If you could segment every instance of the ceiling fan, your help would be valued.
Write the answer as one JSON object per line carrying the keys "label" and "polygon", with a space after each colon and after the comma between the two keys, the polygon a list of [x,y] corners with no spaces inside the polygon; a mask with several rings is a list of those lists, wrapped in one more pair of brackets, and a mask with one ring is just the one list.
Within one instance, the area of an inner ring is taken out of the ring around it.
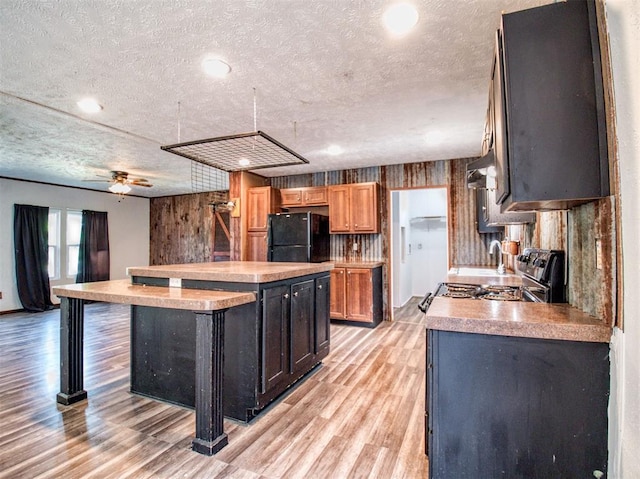
{"label": "ceiling fan", "polygon": [[114,170],[111,173],[111,180],[87,180],[90,181],[104,181],[113,183],[108,189],[112,192],[118,194],[125,194],[131,191],[131,186],[153,187],[153,185],[143,178],[129,178],[129,172]]}

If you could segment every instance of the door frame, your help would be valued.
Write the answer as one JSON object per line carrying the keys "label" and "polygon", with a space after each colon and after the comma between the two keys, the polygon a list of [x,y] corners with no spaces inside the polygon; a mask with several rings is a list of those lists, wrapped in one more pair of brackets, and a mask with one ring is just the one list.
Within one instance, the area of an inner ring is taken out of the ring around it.
{"label": "door frame", "polygon": [[388,217],[387,228],[387,236],[389,244],[388,275],[387,304],[391,321],[395,320],[394,315],[393,295],[394,289],[394,277],[395,271],[398,265],[394,264],[394,256],[395,250],[398,246],[394,244],[393,233],[393,228],[395,216],[394,215],[393,193],[403,191],[416,191],[421,190],[444,189],[446,193],[446,225],[447,247],[447,269],[451,269],[451,253],[450,249],[451,245],[450,237],[451,231],[451,208],[450,187],[447,185],[431,185],[427,186],[422,186],[395,188],[387,188]]}

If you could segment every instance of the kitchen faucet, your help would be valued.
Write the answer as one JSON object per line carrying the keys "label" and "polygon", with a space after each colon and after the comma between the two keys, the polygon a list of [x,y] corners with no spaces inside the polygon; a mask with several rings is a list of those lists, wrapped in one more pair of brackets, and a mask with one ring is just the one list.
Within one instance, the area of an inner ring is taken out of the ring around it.
{"label": "kitchen faucet", "polygon": [[489,252],[491,256],[492,254],[493,256],[496,245],[498,249],[500,254],[499,263],[497,270],[498,275],[499,274],[505,274],[505,267],[503,263],[502,256],[503,252],[501,246],[501,242],[498,240],[493,240],[490,244],[490,250]]}

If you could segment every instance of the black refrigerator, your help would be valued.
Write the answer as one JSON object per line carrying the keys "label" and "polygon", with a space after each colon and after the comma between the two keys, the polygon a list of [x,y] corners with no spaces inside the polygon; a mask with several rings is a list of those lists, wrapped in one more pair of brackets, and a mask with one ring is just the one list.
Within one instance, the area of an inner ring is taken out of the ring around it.
{"label": "black refrigerator", "polygon": [[285,213],[269,214],[268,219],[268,245],[267,260],[274,262],[323,262],[329,260],[330,252],[329,217],[309,212],[301,213]]}

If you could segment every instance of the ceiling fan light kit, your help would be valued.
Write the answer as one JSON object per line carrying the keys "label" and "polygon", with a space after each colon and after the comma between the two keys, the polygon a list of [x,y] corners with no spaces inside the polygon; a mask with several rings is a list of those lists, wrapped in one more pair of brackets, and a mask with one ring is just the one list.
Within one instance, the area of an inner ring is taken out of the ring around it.
{"label": "ceiling fan light kit", "polygon": [[130,192],[131,191],[131,187],[130,187],[126,184],[117,182],[112,185],[108,188],[112,193],[119,194],[125,194]]}

